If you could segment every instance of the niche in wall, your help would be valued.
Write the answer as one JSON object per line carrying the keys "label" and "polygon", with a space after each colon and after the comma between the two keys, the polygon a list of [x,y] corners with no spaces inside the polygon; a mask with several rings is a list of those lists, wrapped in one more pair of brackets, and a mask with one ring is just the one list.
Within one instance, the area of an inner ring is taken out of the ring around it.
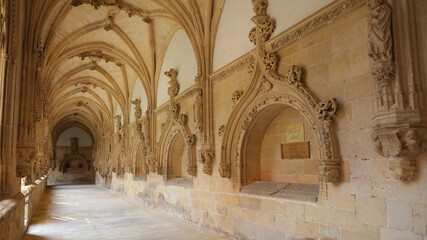
{"label": "niche in wall", "polygon": [[137,150],[136,154],[135,165],[135,174],[136,180],[144,180],[148,179],[145,177],[149,174],[149,170],[148,165],[144,156],[144,153],[141,146]]}
{"label": "niche in wall", "polygon": [[[316,201],[318,195],[319,171],[319,151],[315,138],[315,134],[308,121],[295,109],[289,106],[282,104],[277,104],[269,107],[264,110],[255,117],[250,125],[243,141],[242,150],[241,180],[243,188],[242,192],[248,193],[274,195],[281,197],[299,200]],[[291,189],[294,196],[288,196],[287,190]]]}
{"label": "niche in wall", "polygon": [[187,153],[188,154],[187,148],[185,144],[185,140],[181,134],[177,134],[173,137],[168,154],[168,170],[167,175],[168,185],[173,185],[192,186],[192,176],[188,174],[187,157],[188,159]]}

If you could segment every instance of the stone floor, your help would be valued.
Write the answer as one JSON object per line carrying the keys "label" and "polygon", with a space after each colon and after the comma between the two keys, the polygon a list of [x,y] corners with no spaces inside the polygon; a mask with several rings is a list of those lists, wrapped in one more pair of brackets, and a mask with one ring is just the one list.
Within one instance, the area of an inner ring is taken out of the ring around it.
{"label": "stone floor", "polygon": [[229,239],[219,234],[199,227],[144,205],[123,198],[95,185],[64,185],[49,187],[46,191],[32,220],[24,240],[45,240],[68,239],[78,240],[89,239],[93,240],[98,239],[106,240],[111,239],[119,240],[124,239],[128,240],[137,239],[184,239],[188,240],[195,239],[201,239],[205,240],[212,239]]}

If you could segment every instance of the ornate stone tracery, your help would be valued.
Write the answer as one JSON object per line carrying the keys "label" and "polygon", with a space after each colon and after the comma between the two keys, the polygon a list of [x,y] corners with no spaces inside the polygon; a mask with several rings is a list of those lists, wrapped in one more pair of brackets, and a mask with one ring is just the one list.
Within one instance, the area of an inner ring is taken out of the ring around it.
{"label": "ornate stone tracery", "polygon": [[162,143],[159,152],[159,158],[164,160],[160,163],[161,174],[167,176],[168,163],[170,156],[169,151],[171,147],[172,140],[174,139],[177,134],[181,134],[184,139],[186,151],[187,151],[187,162],[186,160],[187,170],[188,174],[192,176],[196,176],[197,172],[196,149],[196,142],[197,138],[196,135],[192,134],[188,126],[188,116],[181,113],[180,105],[175,102],[175,97],[178,95],[180,87],[177,78],[178,73],[175,69],[171,69],[164,74],[170,78],[169,84],[168,93],[170,97],[169,106],[169,115],[167,123],[168,127],[162,134],[160,142]]}
{"label": "ornate stone tracery", "polygon": [[320,153],[320,158],[319,168],[322,182],[340,182],[341,160],[336,146],[336,142],[333,130],[333,125],[339,106],[335,99],[320,101],[313,94],[303,83],[304,72],[301,66],[293,65],[289,70],[287,76],[283,77],[278,74],[278,68],[279,58],[275,52],[267,52],[264,47],[264,43],[269,37],[274,29],[272,21],[266,14],[267,0],[253,0],[255,17],[251,18],[257,26],[250,32],[250,39],[256,46],[256,67],[262,71],[253,71],[252,80],[244,99],[242,103],[235,107],[225,128],[219,172],[222,177],[232,178],[235,188],[241,187],[241,169],[245,156],[242,151],[245,141],[251,128],[249,127],[261,113],[272,106],[279,105],[291,106],[300,112],[310,123],[315,131]]}

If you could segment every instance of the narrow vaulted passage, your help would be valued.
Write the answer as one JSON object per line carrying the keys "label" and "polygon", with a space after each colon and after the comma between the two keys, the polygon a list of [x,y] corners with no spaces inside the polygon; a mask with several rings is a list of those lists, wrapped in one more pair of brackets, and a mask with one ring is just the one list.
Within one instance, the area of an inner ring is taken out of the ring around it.
{"label": "narrow vaulted passage", "polygon": [[193,240],[203,239],[207,240],[222,239],[229,239],[213,232],[183,221],[175,217],[171,216],[147,206],[126,199],[95,185],[64,185],[48,187],[33,218],[24,240],[73,239],[85,240],[101,239],[105,240],[112,239],[118,240],[123,239],[129,240],[134,239],[184,239]]}

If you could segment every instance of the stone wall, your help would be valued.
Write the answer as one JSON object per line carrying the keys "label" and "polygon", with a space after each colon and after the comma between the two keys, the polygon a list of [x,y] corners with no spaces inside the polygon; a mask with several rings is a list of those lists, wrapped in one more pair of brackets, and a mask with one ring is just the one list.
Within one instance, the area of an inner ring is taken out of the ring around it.
{"label": "stone wall", "polygon": [[46,177],[42,177],[40,180],[36,180],[34,184],[28,185],[22,188],[22,192],[16,195],[14,198],[6,200],[0,201],[0,240],[13,239],[21,239],[27,228],[30,222],[31,218],[41,199],[46,187]]}
{"label": "stone wall", "polygon": [[[367,8],[363,5],[310,34],[305,35],[298,40],[278,49],[280,60],[279,73],[284,76],[292,65],[302,66],[304,70],[304,84],[320,99],[336,98],[341,107],[335,121],[337,140],[342,160],[341,169],[341,178],[339,183],[320,183],[320,196],[316,203],[245,194],[241,193],[234,183],[235,179],[222,178],[218,172],[218,166],[220,162],[223,129],[239,101],[238,95],[244,95],[250,85],[251,75],[246,68],[247,64],[229,71],[225,68],[218,71],[228,71],[226,74],[213,73],[213,127],[219,134],[215,133],[214,140],[216,148],[212,175],[203,174],[199,163],[197,176],[193,178],[193,187],[188,187],[167,185],[163,176],[151,172],[147,178],[135,180],[133,174],[127,172],[122,179],[112,173],[111,189],[126,196],[163,210],[199,225],[243,239],[370,239],[393,240],[409,239],[421,240],[426,238],[427,204],[427,172],[426,153],[417,157],[418,175],[414,181],[408,182],[390,179],[388,175],[388,160],[376,153],[370,137],[374,124],[374,91],[368,54],[368,31]],[[190,97],[180,101],[181,112],[188,113],[190,131],[195,133],[191,108],[194,98]],[[156,117],[156,142],[160,140],[162,131],[161,124],[166,122],[167,116],[158,110]],[[105,179],[97,173],[97,184],[101,185],[105,184]],[[237,59],[231,66],[242,59]]]}
{"label": "stone wall", "polygon": [[[68,166],[71,167],[67,169],[67,166],[61,166],[62,162],[72,155],[72,147],[61,146],[57,146],[56,149],[55,160],[54,158],[52,166],[49,170],[48,185],[63,184],[86,184],[95,183],[95,172],[92,161],[93,147],[78,147],[78,155],[82,157],[77,163],[72,166]],[[73,166],[77,164],[82,166]],[[85,163],[86,160],[89,164]]]}

